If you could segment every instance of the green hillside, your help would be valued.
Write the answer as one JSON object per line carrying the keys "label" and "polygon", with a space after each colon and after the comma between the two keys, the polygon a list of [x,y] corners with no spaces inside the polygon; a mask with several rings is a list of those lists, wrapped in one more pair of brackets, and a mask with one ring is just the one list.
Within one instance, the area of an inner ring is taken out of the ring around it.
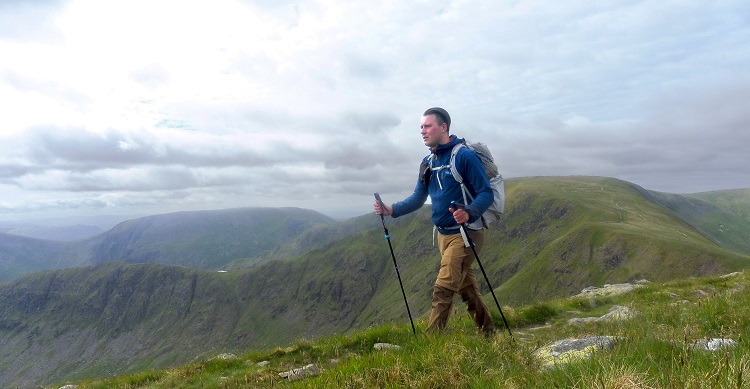
{"label": "green hillside", "polygon": [[57,265],[50,259],[61,246],[60,243],[2,233],[0,233],[0,282],[11,280],[16,278],[22,275],[48,269]]}
{"label": "green hillside", "polygon": [[295,238],[307,230],[316,226],[335,223],[333,219],[314,211],[295,208],[241,208],[221,210],[182,212],[146,217],[123,222],[108,232],[83,243],[90,251],[86,253],[90,264],[114,261],[123,261],[137,263],[152,263],[173,264],[203,269],[217,269],[236,259],[255,256]]}
{"label": "green hillside", "polygon": [[568,178],[543,177],[512,182],[508,189],[510,208],[502,224],[491,231],[491,246],[483,255],[498,283],[498,292],[505,300],[515,304],[570,294],[587,286],[631,281],[643,278],[658,281],[695,276],[718,274],[744,268],[750,263],[750,258],[717,244],[660,204],[650,201],[642,188],[623,181],[605,178],[572,177]]}
{"label": "green hillside", "polygon": [[0,271],[0,281],[16,279],[21,275],[43,270],[77,267],[114,261],[136,263],[157,263],[179,265],[202,269],[221,269],[236,260],[243,259],[248,266],[268,260],[264,252],[273,252],[289,242],[300,242],[299,236],[329,225],[338,225],[334,219],[314,211],[296,208],[238,208],[220,210],[181,212],[157,215],[124,221],[106,232],[91,238],[74,242],[55,242],[4,234],[0,234]]}
{"label": "green hillside", "polygon": [[692,194],[686,196],[699,199],[715,205],[741,218],[745,221],[750,223],[750,188],[745,189],[729,190],[705,192]]}
{"label": "green hillside", "polygon": [[101,267],[51,271],[34,274],[10,283],[0,284],[0,343],[4,346],[0,361],[0,386],[9,388],[10,384],[24,386],[69,377],[98,376],[150,366],[162,366],[185,361],[214,347],[226,347],[232,339],[227,332],[240,313],[233,309],[232,288],[227,286],[218,274],[161,265],[132,265],[111,264]]}
{"label": "green hillside", "polygon": [[681,218],[695,227],[722,246],[750,255],[750,189],[740,189],[700,193],[682,196],[653,192],[655,198]]}
{"label": "green hillside", "polygon": [[[9,345],[0,356],[0,385],[25,382],[46,383],[71,377],[97,376],[173,365],[207,353],[284,345],[302,338],[313,339],[389,323],[409,323],[380,219],[371,213],[347,222],[345,229],[324,223],[295,230],[274,249],[256,255],[266,263],[223,273],[160,265],[114,264],[36,274],[0,286],[0,344]],[[481,259],[501,303],[513,307],[575,294],[585,287],[646,279],[656,282],[729,273],[747,268],[750,257],[719,245],[639,186],[613,179],[593,177],[538,177],[508,180],[506,187],[508,198],[505,217],[489,229]],[[428,314],[432,286],[439,264],[437,249],[432,246],[432,227],[428,207],[399,219],[386,219],[410,308],[416,319]],[[209,248],[219,255],[224,245],[237,244],[235,240],[207,241],[201,246],[181,246],[184,259],[155,243],[159,240],[147,233],[153,225],[143,220],[112,241],[138,252],[158,251],[180,263],[203,265],[197,258],[210,258]],[[168,219],[161,219],[162,228],[154,229],[166,247],[181,239],[176,230],[163,227]],[[195,255],[184,247],[193,247],[202,254]],[[256,230],[234,234],[253,236]],[[232,233],[228,227],[220,235]],[[275,234],[285,229],[269,229]]]}
{"label": "green hillside", "polygon": [[[748,387],[747,371],[750,366],[750,347],[744,337],[750,329],[750,309],[746,303],[750,296],[750,277],[746,272],[719,277],[693,278],[663,283],[648,283],[626,294],[586,298],[570,297],[521,306],[508,311],[514,337],[501,332],[489,339],[478,335],[467,315],[455,315],[445,333],[431,336],[413,336],[409,324],[375,326],[349,334],[327,337],[314,341],[300,340],[285,347],[249,350],[234,355],[220,351],[192,363],[162,370],[151,369],[125,376],[76,382],[77,389],[122,388],[142,389],[287,387],[294,388],[486,388],[743,388]],[[539,357],[545,346],[558,342],[592,337],[611,338],[616,340],[610,347],[596,346],[567,354],[553,364]],[[633,311],[633,316],[611,320],[596,320],[581,324],[570,324],[577,318],[596,318],[617,306]],[[296,369],[310,374],[283,378]],[[378,349],[374,346],[384,343],[398,348]],[[421,332],[426,326],[425,319],[416,323]],[[702,346],[711,343],[720,345],[713,348]]]}
{"label": "green hillside", "polygon": [[359,232],[376,228],[380,223],[379,219],[374,218],[369,214],[330,224],[318,224],[307,229],[293,239],[278,244],[271,248],[252,257],[238,259],[224,266],[225,269],[242,269],[252,267],[273,260],[284,260],[302,255],[309,251],[324,247],[334,242]]}
{"label": "green hillside", "polygon": [[[643,278],[660,281],[691,276],[718,274],[745,268],[750,262],[750,257],[720,246],[660,204],[652,201],[641,187],[619,180],[595,177],[539,177],[508,180],[506,186],[508,202],[503,220],[488,229],[484,249],[480,257],[499,298],[506,303],[515,305],[572,294],[588,286],[637,280]],[[439,261],[437,252],[431,245],[431,226],[426,212],[407,225],[394,227],[390,230],[407,292],[419,313],[429,309],[429,297]],[[375,310],[398,305],[398,294],[388,294],[375,301],[362,318],[377,317]],[[386,260],[389,254],[383,241],[380,255]]]}

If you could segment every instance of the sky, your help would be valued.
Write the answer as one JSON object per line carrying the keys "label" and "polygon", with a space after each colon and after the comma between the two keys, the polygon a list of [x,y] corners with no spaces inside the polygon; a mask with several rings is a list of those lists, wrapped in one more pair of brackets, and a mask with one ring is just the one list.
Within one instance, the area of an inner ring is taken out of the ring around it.
{"label": "sky", "polygon": [[420,159],[428,153],[419,133],[420,116],[428,107],[441,106],[452,115],[451,133],[489,145],[504,177],[591,175],[619,178],[652,190],[673,193],[690,193],[750,187],[750,1],[732,1],[418,1],[132,0],[3,0],[0,4],[0,221],[69,215],[152,214],[190,210],[242,207],[303,207],[341,218],[371,213],[374,191],[390,203],[407,197],[415,186]]}

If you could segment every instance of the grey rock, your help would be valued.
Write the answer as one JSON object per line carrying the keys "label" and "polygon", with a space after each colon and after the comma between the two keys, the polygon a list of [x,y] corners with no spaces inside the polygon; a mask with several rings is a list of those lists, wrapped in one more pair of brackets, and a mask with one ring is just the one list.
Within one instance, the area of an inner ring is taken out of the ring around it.
{"label": "grey rock", "polygon": [[314,364],[309,364],[303,367],[290,370],[290,371],[279,373],[279,377],[288,379],[289,381],[293,381],[308,377],[319,375],[321,372],[320,368]]}
{"label": "grey rock", "polygon": [[599,288],[591,286],[583,289],[579,294],[573,297],[589,298],[609,296],[617,295],[625,293],[637,288],[643,287],[643,284],[637,284],[623,283],[621,284],[606,284]]}
{"label": "grey rock", "polygon": [[707,339],[700,340],[696,342],[694,347],[697,348],[708,351],[716,351],[722,349],[731,348],[736,345],[736,341],[731,339],[723,338],[713,338]]}
{"label": "grey rock", "polygon": [[567,321],[567,323],[573,325],[584,324],[593,322],[616,321],[620,321],[629,319],[637,315],[637,311],[625,306],[616,306],[618,305],[612,307],[608,313],[602,316],[598,317],[572,318]]}
{"label": "grey rock", "polygon": [[388,350],[390,349],[397,350],[401,349],[401,346],[396,345],[388,343],[375,343],[374,348],[378,350]]}
{"label": "grey rock", "polygon": [[591,356],[595,352],[604,349],[610,349],[614,347],[616,343],[624,339],[623,337],[607,336],[595,336],[584,338],[571,338],[558,341],[549,344],[534,351],[533,355],[540,360],[544,368],[549,368],[565,364]]}

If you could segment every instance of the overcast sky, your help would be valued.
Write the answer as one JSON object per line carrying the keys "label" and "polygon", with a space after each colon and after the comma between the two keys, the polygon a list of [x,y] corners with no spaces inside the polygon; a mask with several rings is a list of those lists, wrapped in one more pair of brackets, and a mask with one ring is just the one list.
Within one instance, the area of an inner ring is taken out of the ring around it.
{"label": "overcast sky", "polygon": [[258,206],[291,206],[315,209],[338,218],[371,212],[372,192],[379,191],[387,202],[400,200],[413,190],[420,159],[428,153],[418,132],[421,113],[430,106],[444,106],[453,116],[452,133],[489,144],[506,178],[546,175],[593,175],[620,178],[652,190],[683,193],[750,187],[750,1],[733,1],[281,1],[208,1],[2,0],[0,10],[0,220],[74,214],[150,214],[184,210]]}

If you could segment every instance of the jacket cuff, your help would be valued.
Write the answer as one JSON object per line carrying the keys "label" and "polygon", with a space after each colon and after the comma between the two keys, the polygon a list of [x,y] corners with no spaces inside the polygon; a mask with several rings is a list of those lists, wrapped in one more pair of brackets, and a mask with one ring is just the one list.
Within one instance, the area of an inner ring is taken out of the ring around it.
{"label": "jacket cuff", "polygon": [[397,208],[395,202],[394,204],[391,204],[391,215],[389,215],[393,218],[396,218],[402,215],[397,211]]}
{"label": "jacket cuff", "polygon": [[474,207],[471,205],[467,205],[465,209],[468,211],[469,215],[469,223],[472,223],[480,219],[481,215],[476,207]]}

